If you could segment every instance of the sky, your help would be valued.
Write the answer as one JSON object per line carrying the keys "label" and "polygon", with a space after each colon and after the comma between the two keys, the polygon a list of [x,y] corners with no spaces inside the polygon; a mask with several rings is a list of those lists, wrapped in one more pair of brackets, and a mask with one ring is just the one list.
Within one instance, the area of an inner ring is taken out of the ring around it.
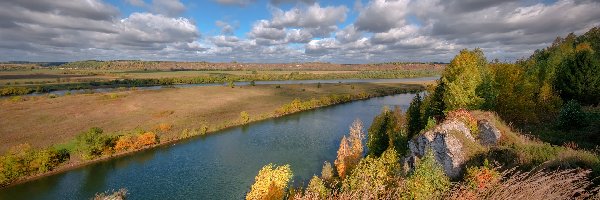
{"label": "sky", "polygon": [[555,38],[570,33],[581,34],[593,27],[600,26],[600,0],[592,0],[362,0],[332,0],[328,1],[308,0],[207,0],[201,1],[179,0],[1,0],[0,5],[0,61],[54,61],[101,60],[150,60],[277,63],[300,62],[367,63],[398,61],[431,62],[448,62],[463,48],[481,48],[490,60],[512,61],[529,56],[533,51],[550,45]]}

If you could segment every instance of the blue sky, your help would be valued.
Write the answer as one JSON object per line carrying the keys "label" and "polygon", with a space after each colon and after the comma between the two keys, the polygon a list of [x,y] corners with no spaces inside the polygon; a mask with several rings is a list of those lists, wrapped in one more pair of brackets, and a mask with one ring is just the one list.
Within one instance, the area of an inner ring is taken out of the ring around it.
{"label": "blue sky", "polygon": [[0,61],[26,60],[31,61],[68,61],[94,59],[102,60],[123,59],[229,62],[309,62],[366,63],[398,61],[448,62],[459,50],[466,48],[481,48],[489,59],[512,61],[528,56],[535,50],[549,45],[555,38],[572,32],[580,34],[593,27],[600,25],[600,2],[576,0],[481,0],[475,1],[453,0],[382,0],[343,1],[339,0],[324,1],[312,0],[208,0],[202,1],[180,0],[75,0],[71,1],[39,0],[33,2],[18,0],[5,0],[0,3]]}

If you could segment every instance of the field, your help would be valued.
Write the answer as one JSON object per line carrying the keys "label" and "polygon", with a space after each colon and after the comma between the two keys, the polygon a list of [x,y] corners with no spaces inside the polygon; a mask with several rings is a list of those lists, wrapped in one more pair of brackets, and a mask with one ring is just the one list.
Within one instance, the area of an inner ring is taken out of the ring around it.
{"label": "field", "polygon": [[168,89],[153,91],[128,91],[106,94],[96,94],[74,95],[55,98],[40,97],[34,98],[25,98],[25,101],[12,101],[7,99],[0,101],[0,139],[0,152],[4,152],[10,147],[20,144],[27,143],[35,147],[45,147],[72,140],[77,134],[92,127],[99,127],[108,133],[138,129],[151,130],[158,129],[161,124],[170,128],[160,133],[161,140],[177,139],[183,129],[198,128],[202,125],[207,125],[210,131],[239,120],[241,110],[249,113],[251,118],[269,115],[275,110],[297,98],[304,100],[326,96],[332,94],[352,94],[367,93],[382,89],[405,88],[420,88],[422,83],[409,84],[324,84],[320,87],[315,84],[293,85],[282,85],[279,89],[272,85],[245,86],[232,88],[220,86]]}

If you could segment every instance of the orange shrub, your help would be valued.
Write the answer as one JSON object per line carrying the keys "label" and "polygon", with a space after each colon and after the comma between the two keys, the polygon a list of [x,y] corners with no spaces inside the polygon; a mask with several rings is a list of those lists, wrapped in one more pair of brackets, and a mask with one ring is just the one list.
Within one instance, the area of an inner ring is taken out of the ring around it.
{"label": "orange shrub", "polygon": [[154,145],[154,144],[158,143],[158,138],[156,134],[152,132],[147,132],[138,136],[134,146],[137,148],[140,148],[144,146]]}
{"label": "orange shrub", "polygon": [[127,150],[132,147],[133,147],[134,144],[130,136],[121,136],[117,141],[114,148],[117,151],[123,151]]}
{"label": "orange shrub", "polygon": [[470,130],[472,135],[477,135],[479,131],[478,130],[477,120],[472,116],[470,112],[464,109],[456,109],[458,110],[450,111],[447,115],[447,119],[453,120],[457,120],[463,122]]}
{"label": "orange shrub", "polygon": [[493,184],[498,181],[500,177],[500,173],[488,165],[487,159],[483,166],[479,167],[469,167],[466,172],[464,179],[466,184],[473,189],[483,189]]}
{"label": "orange shrub", "polygon": [[172,129],[173,126],[171,124],[165,123],[161,123],[161,125],[160,123],[156,129],[162,132],[166,132]]}

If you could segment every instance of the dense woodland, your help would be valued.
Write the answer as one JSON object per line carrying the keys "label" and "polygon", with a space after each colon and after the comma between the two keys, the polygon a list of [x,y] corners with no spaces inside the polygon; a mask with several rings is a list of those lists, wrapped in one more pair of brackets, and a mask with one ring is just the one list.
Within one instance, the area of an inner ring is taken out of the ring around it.
{"label": "dense woodland", "polygon": [[[387,108],[375,118],[366,138],[367,150],[363,149],[364,134],[361,121],[355,121],[351,127],[349,135],[342,138],[334,165],[326,161],[320,176],[315,175],[308,183],[306,188],[296,188],[289,186],[293,173],[289,165],[278,166],[270,164],[259,171],[254,184],[247,195],[246,199],[417,199],[509,199],[513,198],[556,199],[587,198],[597,195],[597,184],[589,181],[600,174],[600,161],[596,150],[600,144],[600,60],[600,28],[596,27],[581,36],[570,34],[564,38],[557,38],[551,46],[534,52],[532,56],[514,63],[488,62],[480,49],[462,50],[450,63],[435,86],[430,87],[426,96],[416,95],[406,113],[400,110]],[[460,178],[454,179],[447,177],[431,151],[418,162],[413,170],[405,170],[402,161],[408,149],[408,141],[446,120],[461,120],[475,135],[478,131],[478,120],[491,121],[502,130],[503,138],[496,147],[487,147],[466,143],[470,158]]]}

